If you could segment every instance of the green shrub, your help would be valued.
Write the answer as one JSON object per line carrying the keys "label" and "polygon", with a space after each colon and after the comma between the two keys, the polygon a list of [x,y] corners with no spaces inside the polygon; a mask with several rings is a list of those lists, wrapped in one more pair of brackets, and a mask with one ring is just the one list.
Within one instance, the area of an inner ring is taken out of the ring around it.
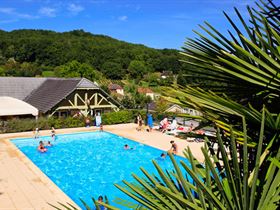
{"label": "green shrub", "polygon": [[40,117],[37,121],[33,118],[34,119],[15,119],[9,120],[0,124],[0,133],[9,133],[16,132],[31,131],[35,129],[37,127],[41,130],[51,129],[51,127],[54,127],[58,129],[61,128],[84,127],[82,126],[86,125],[84,123],[84,118],[75,118],[71,117],[63,118],[58,118],[52,117],[48,118],[44,117]]}
{"label": "green shrub", "polygon": [[[14,119],[3,122],[0,123],[0,133],[10,133],[15,132],[32,131],[37,127],[41,130],[47,130],[52,128],[50,127],[54,127],[57,129],[62,128],[66,128],[81,127],[85,126],[85,118],[78,118],[68,117],[64,118],[50,117],[48,118],[44,117],[40,117],[37,121],[33,118],[27,119]],[[102,114],[102,122],[104,125],[108,125],[126,123],[136,122],[136,118],[139,113],[141,114],[143,120],[146,122],[146,110],[122,110],[118,112],[111,112]],[[158,121],[162,120],[163,116],[172,116],[175,114],[169,113],[158,113],[154,112],[152,113],[154,121]],[[92,123],[93,119],[89,117]]]}
{"label": "green shrub", "polygon": [[55,75],[54,71],[43,71],[42,74],[43,77],[55,77]]}
{"label": "green shrub", "polygon": [[129,123],[134,121],[134,113],[133,111],[125,110],[121,110],[123,111],[115,112],[111,112],[102,114],[102,124],[108,125],[115,124],[125,123]]}
{"label": "green shrub", "polygon": [[83,127],[85,125],[84,120],[84,119],[68,117],[69,118],[65,118],[63,121],[63,127],[73,128],[74,127]]}
{"label": "green shrub", "polygon": [[36,126],[36,121],[33,119],[13,119],[6,122],[1,129],[1,132],[6,133],[6,132],[10,133],[15,132],[32,131]]}

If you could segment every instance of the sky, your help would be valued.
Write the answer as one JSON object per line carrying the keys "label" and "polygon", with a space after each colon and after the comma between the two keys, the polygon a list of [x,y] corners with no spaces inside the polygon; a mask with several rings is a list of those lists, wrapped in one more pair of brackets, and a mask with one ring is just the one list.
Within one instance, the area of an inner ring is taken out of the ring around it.
{"label": "sky", "polygon": [[[79,29],[96,34],[101,34],[110,36],[117,39],[129,42],[141,44],[155,48],[169,48],[180,49],[184,44],[185,39],[197,37],[192,30],[201,31],[198,25],[203,23],[205,20],[217,29],[225,33],[229,26],[227,21],[222,13],[223,10],[235,20],[237,20],[233,7],[237,7],[241,13],[246,12],[246,5],[255,6],[254,0],[0,0],[0,29],[7,31],[18,29],[40,29],[53,30],[59,32],[69,31]],[[279,0],[274,0],[275,5]]]}

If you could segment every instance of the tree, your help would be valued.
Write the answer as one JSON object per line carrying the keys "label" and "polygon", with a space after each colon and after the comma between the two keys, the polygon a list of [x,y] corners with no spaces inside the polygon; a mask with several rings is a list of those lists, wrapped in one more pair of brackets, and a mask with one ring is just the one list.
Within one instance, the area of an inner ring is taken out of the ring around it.
{"label": "tree", "polygon": [[3,68],[0,66],[0,76],[5,76],[5,72]]}
{"label": "tree", "polygon": [[136,60],[132,60],[134,61],[131,61],[128,68],[129,72],[131,78],[142,78],[145,73],[147,73],[147,68],[144,62],[142,61]]}
{"label": "tree", "polygon": [[160,78],[160,77],[159,73],[149,73],[144,76],[144,80],[148,82],[149,84],[149,86],[153,87],[158,86]]}
{"label": "tree", "polygon": [[124,75],[124,73],[122,67],[119,63],[108,61],[106,62],[102,65],[102,71],[108,78],[118,80],[118,79],[122,79]]}
{"label": "tree", "polygon": [[187,84],[187,79],[186,81],[185,76],[181,71],[177,76],[177,84],[178,84],[182,86],[186,86]]}
{"label": "tree", "polygon": [[92,67],[88,64],[79,62],[74,60],[64,65],[55,68],[55,75],[61,77],[83,77],[95,81],[101,79],[102,75],[101,73],[97,71]]}
{"label": "tree", "polygon": [[81,76],[79,70],[79,69],[81,66],[81,64],[77,61],[73,61],[71,62],[70,62],[64,65],[60,66],[56,68],[55,69],[55,74],[60,77],[79,77]]}

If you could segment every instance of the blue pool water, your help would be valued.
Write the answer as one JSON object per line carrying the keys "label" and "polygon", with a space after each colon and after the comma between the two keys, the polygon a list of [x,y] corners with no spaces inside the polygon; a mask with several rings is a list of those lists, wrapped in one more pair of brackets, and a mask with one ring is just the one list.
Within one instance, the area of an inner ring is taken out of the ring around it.
{"label": "blue pool water", "polygon": [[[171,161],[168,156],[164,161],[158,158],[163,151],[157,149],[107,132],[88,132],[86,133],[80,133],[61,135],[57,135],[55,141],[52,141],[51,137],[41,137],[35,140],[31,138],[17,139],[11,141],[30,159],[58,186],[73,200],[82,207],[79,197],[92,205],[91,197],[97,198],[100,195],[107,195],[111,204],[120,207],[114,203],[115,198],[131,199],[113,185],[115,183],[122,184],[122,180],[133,181],[131,174],[133,172],[141,177],[145,177],[140,170],[140,166],[144,167],[148,172],[157,174],[156,170],[151,161],[155,159],[163,169],[173,170]],[[46,153],[41,153],[37,151],[37,147],[40,140],[45,141],[51,141],[53,145]],[[126,144],[136,149],[130,150],[124,150],[123,147]],[[176,160],[182,160],[189,165],[189,163],[186,159],[176,156]]]}

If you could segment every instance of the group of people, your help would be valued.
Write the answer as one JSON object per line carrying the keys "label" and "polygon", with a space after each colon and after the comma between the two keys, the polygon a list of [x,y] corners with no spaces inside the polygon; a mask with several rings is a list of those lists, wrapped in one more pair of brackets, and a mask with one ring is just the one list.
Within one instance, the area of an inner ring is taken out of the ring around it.
{"label": "group of people", "polygon": [[[39,128],[37,127],[34,132],[34,138],[37,139],[41,136],[40,135]],[[55,128],[53,127],[52,126],[51,132],[51,136],[52,140],[55,140],[56,136]]]}
{"label": "group of people", "polygon": [[[174,141],[170,141],[171,145],[171,148],[167,151],[173,154],[177,154],[178,150],[178,146],[177,145]],[[162,154],[161,152],[160,158],[159,156],[158,160],[164,160],[166,158],[167,154],[163,152]]]}
{"label": "group of people", "polygon": [[[148,113],[147,116],[147,126],[148,126],[146,130],[146,131],[151,132],[153,128],[153,117],[151,113]],[[142,131],[143,122],[144,122],[143,118],[142,118],[141,114],[138,114],[137,118],[136,118],[138,126],[136,129],[138,131]]]}
{"label": "group of people", "polygon": [[[38,144],[37,150],[43,153],[48,151],[47,147],[53,146],[50,141],[48,141],[44,143],[43,141],[39,141],[39,146]],[[52,127],[51,132],[51,136],[52,140],[55,140],[56,135],[54,127]],[[36,128],[35,131],[34,137],[35,139],[39,138],[40,134],[39,132],[39,128]]]}
{"label": "group of people", "polygon": [[164,117],[162,121],[160,121],[160,123],[159,130],[163,133],[165,133],[167,131],[171,131],[177,129],[178,125],[175,117],[173,117],[173,119],[171,123],[168,121],[167,117]]}
{"label": "group of people", "polygon": [[[177,144],[173,141],[170,141],[171,147],[168,151],[168,152],[172,152],[171,153],[176,155],[178,152],[178,148]],[[123,148],[125,150],[131,150],[136,149],[131,147],[127,144],[125,144]],[[160,157],[161,159],[165,159],[166,155],[167,157],[166,153],[161,153]]]}
{"label": "group of people", "polygon": [[46,148],[49,147],[53,146],[49,140],[45,145],[43,141],[40,141],[39,144],[38,149],[37,147],[38,151],[43,152],[41,153],[47,152],[48,149]]}
{"label": "group of people", "polygon": [[[95,116],[95,118],[93,124],[94,125],[97,127],[101,127],[102,125],[102,119],[100,113],[98,112]],[[91,119],[88,117],[86,117],[85,122],[85,127],[90,127],[92,122],[91,123]]]}

